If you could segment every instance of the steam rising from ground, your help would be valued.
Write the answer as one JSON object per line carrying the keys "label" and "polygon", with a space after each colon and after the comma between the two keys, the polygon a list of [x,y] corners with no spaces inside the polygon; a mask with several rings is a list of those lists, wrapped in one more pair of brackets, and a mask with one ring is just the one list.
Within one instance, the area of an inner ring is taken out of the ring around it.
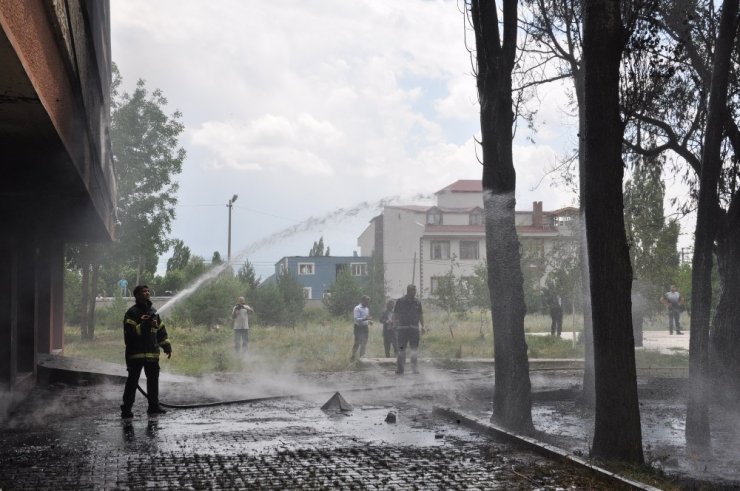
{"label": "steam rising from ground", "polygon": [[187,298],[205,284],[219,276],[226,268],[243,261],[245,257],[263,248],[273,245],[300,233],[310,231],[318,227],[339,223],[344,220],[352,218],[363,212],[370,211],[380,212],[384,207],[404,201],[417,201],[430,199],[430,195],[419,194],[408,197],[396,196],[386,197],[374,202],[365,201],[349,208],[341,208],[319,217],[311,217],[299,223],[272,234],[251,244],[234,255],[229,262],[223,263],[213,268],[202,275],[186,288],[179,292],[162,306],[159,310],[159,314],[165,314],[182,300]]}

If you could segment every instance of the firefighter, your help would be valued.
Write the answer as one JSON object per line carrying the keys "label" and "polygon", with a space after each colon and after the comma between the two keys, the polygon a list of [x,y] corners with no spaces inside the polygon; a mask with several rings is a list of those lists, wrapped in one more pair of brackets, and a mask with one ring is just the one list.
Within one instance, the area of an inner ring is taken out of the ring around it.
{"label": "firefighter", "polygon": [[133,418],[132,408],[142,368],[147,376],[148,415],[164,414],[166,411],[160,406],[158,396],[158,381],[160,368],[159,364],[160,348],[171,358],[172,350],[164,324],[152,305],[149,288],[145,285],[137,285],[133,291],[136,303],[126,313],[123,321],[126,363],[128,374],[123,396],[123,403],[121,407],[121,418]]}

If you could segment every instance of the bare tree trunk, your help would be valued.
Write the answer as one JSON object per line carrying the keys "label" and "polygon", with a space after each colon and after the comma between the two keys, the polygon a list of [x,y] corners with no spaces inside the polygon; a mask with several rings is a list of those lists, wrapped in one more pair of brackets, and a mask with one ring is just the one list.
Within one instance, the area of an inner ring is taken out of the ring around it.
{"label": "bare tree trunk", "polygon": [[471,14],[476,37],[477,75],[482,140],[484,205],[486,218],[486,241],[489,285],[494,334],[495,382],[492,420],[512,430],[528,433],[534,430],[531,415],[531,390],[524,327],[525,308],[518,236],[515,227],[515,198],[516,178],[512,154],[512,106],[511,73],[514,66],[517,31],[517,0],[503,0],[503,43],[499,31],[497,3],[485,0],[472,0]]}
{"label": "bare tree trunk", "polygon": [[687,444],[707,447],[710,443],[709,410],[707,392],[709,353],[709,325],[712,294],[711,289],[711,278],[713,263],[713,246],[717,231],[718,184],[722,166],[721,153],[725,115],[727,110],[727,99],[730,61],[737,27],[738,0],[726,0],[723,4],[718,35],[715,48],[704,144],[703,150],[696,224],[694,253],[692,263],[692,312],[690,326],[689,383],[689,398],[687,407],[686,432]]}
{"label": "bare tree trunk", "polygon": [[630,301],[632,275],[624,224],[622,187],[623,173],[622,151],[623,125],[620,119],[619,86],[620,61],[627,35],[621,21],[620,0],[593,0],[585,4],[583,53],[585,110],[585,210],[591,284],[595,368],[595,426],[592,457],[608,460],[617,460],[641,464],[644,460],[642,448]]}
{"label": "bare tree trunk", "polygon": [[735,408],[740,401],[740,332],[740,303],[736,300],[740,298],[740,197],[736,194],[717,234],[716,254],[720,279],[721,291],[713,322],[710,338],[710,359],[713,382],[713,399]]}

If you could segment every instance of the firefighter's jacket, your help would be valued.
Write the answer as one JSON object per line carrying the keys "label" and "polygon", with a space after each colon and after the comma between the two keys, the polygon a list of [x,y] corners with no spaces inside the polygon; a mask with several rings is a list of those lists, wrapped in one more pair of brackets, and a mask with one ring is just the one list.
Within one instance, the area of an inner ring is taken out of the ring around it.
{"label": "firefighter's jacket", "polygon": [[[124,331],[125,348],[126,362],[148,361],[155,362],[159,360],[161,346],[165,353],[171,353],[171,347],[165,326],[153,307],[151,301],[147,300],[146,304],[137,303],[126,312],[123,323]],[[141,319],[148,314],[151,319]]]}

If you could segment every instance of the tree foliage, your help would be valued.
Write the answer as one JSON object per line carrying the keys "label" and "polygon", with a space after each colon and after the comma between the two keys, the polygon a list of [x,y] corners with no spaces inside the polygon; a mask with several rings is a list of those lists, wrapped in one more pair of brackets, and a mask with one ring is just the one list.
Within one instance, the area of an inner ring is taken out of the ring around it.
{"label": "tree foliage", "polygon": [[111,244],[75,244],[67,248],[68,263],[80,271],[80,324],[83,337],[93,339],[95,323],[95,297],[101,290],[111,293],[119,279],[126,278],[130,284],[150,282],[154,279],[159,257],[171,245],[168,237],[174,215],[178,186],[175,178],[181,172],[186,150],[179,146],[179,137],[184,129],[179,111],[169,115],[164,111],[168,101],[159,89],[150,92],[143,80],[139,80],[134,91],[130,93],[121,90],[122,78],[114,63],[112,84],[110,137],[117,189],[116,210],[118,220],[115,232],[116,240]]}
{"label": "tree foliage", "polygon": [[323,237],[322,235],[319,240],[314,242],[310,251],[309,252],[309,257],[330,256],[330,250],[329,246],[325,247]]}
{"label": "tree foliage", "polygon": [[286,271],[278,276],[277,281],[277,285],[284,302],[284,312],[283,321],[292,327],[298,321],[302,314],[305,306],[305,299],[303,287],[292,274]]}
{"label": "tree foliage", "polygon": [[324,296],[323,303],[332,315],[345,317],[352,313],[353,308],[358,304],[363,293],[361,289],[348,269],[344,267],[337,275],[334,283],[328,289],[329,295]]}
{"label": "tree foliage", "polygon": [[187,265],[191,256],[191,251],[189,247],[185,245],[183,241],[179,239],[175,239],[172,243],[173,255],[168,259],[166,271],[169,272],[176,270],[183,270]]}
{"label": "tree foliage", "polygon": [[680,227],[675,220],[666,221],[663,206],[665,191],[665,186],[661,178],[664,158],[660,156],[652,157],[634,156],[632,178],[625,183],[624,199],[625,203],[625,222],[634,277],[641,286],[641,293],[651,300],[648,304],[654,314],[662,305],[657,301],[663,292],[667,291],[669,285],[675,283],[679,264],[677,244]]}
{"label": "tree foliage", "polygon": [[255,289],[259,286],[260,280],[256,277],[256,273],[253,265],[246,259],[244,263],[237,272],[237,276],[240,281],[245,284],[249,286],[250,289]]}
{"label": "tree foliage", "polygon": [[153,273],[156,269],[158,256],[169,248],[168,236],[175,213],[178,185],[175,177],[181,172],[186,153],[179,143],[179,138],[184,129],[179,110],[170,115],[165,112],[167,101],[160,89],[149,92],[143,79],[139,79],[133,92],[120,92],[122,78],[114,64],[111,127],[111,143],[117,179],[117,213],[120,224],[117,231],[118,239],[110,252],[110,265],[130,265],[141,271],[146,269]]}
{"label": "tree foliage", "polygon": [[189,319],[197,325],[204,325],[210,330],[221,324],[230,327],[231,315],[231,309],[239,296],[247,296],[247,290],[227,269],[215,279],[204,284],[183,302],[183,309]]}

